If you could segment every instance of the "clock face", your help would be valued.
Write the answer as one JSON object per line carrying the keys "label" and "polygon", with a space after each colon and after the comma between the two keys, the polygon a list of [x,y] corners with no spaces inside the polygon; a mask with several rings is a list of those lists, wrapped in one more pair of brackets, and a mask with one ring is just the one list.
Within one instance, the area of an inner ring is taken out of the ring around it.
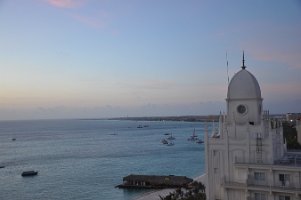
{"label": "clock face", "polygon": [[242,114],[246,113],[247,109],[245,105],[239,105],[237,108],[237,112],[241,114]]}

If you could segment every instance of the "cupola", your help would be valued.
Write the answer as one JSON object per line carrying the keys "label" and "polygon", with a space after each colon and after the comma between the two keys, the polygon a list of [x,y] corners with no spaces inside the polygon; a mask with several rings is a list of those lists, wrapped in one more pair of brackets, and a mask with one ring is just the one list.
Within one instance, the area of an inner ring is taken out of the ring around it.
{"label": "cupola", "polygon": [[244,54],[243,55],[243,62],[242,69],[234,75],[230,82],[228,86],[227,99],[227,104],[228,116],[230,117],[231,121],[235,121],[235,123],[242,124],[249,122],[250,124],[260,123],[261,114],[262,108],[262,100],[260,87],[258,82],[254,75],[247,70],[245,65]]}

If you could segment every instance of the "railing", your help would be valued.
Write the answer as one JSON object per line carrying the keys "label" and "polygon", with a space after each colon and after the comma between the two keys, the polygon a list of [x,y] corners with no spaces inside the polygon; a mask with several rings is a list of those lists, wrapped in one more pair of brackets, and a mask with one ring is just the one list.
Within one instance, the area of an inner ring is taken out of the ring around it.
{"label": "railing", "polygon": [[271,167],[275,168],[275,166],[298,167],[300,167],[301,165],[301,159],[299,158],[295,159],[288,158],[284,159],[276,160],[272,163],[258,163],[257,161],[251,162],[246,162],[242,159],[237,158],[236,160],[235,158],[235,164],[238,165],[255,166],[259,165],[262,166]]}
{"label": "railing", "polygon": [[294,193],[300,195],[301,195],[301,186],[297,187],[291,184],[283,186],[282,187],[279,183],[270,185],[267,183],[263,183],[257,184],[252,180],[248,178],[245,183],[238,182],[232,181],[224,181],[224,183],[223,184],[225,188],[231,189],[235,189],[256,190],[268,192],[285,192]]}
{"label": "railing", "polygon": [[258,185],[259,187],[259,185],[263,186],[268,185],[266,180],[257,180],[252,176],[249,175],[246,182],[247,182],[248,185]]}
{"label": "railing", "polygon": [[295,156],[297,157],[286,157],[286,158],[275,161],[274,163],[280,165],[295,166],[301,166],[301,157],[297,156],[299,157]]}

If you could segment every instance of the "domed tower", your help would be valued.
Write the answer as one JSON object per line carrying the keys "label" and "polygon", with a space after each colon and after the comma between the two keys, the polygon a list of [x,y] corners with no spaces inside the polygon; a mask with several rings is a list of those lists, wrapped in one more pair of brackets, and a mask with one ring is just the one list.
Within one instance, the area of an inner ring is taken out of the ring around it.
{"label": "domed tower", "polygon": [[[294,180],[299,180],[298,184],[301,186],[301,169],[296,167],[296,173],[291,171],[292,167],[287,169],[278,164],[279,162],[283,164],[281,159],[284,158],[285,163],[287,159],[284,156],[286,149],[286,145],[283,141],[283,133],[281,123],[275,119],[271,119],[267,111],[262,111],[262,99],[260,87],[256,79],[250,72],[246,70],[244,55],[243,56],[242,69],[234,75],[229,84],[226,101],[227,103],[227,115],[220,115],[219,124],[219,134],[208,135],[208,131],[205,135],[206,175],[206,194],[209,199],[221,199],[225,200],[240,199],[248,200],[251,199],[280,199],[280,196],[285,196],[293,200],[283,189],[277,190],[281,182],[281,186],[290,185],[285,181],[289,182],[296,177],[299,177]],[[285,180],[285,177],[292,177]]]}
{"label": "domed tower", "polygon": [[234,75],[230,82],[228,86],[227,100],[227,112],[228,118],[231,123],[243,124],[247,123],[254,124],[261,124],[262,100],[260,87],[256,79],[250,72],[246,70],[245,62],[243,53],[243,58],[242,69]]}

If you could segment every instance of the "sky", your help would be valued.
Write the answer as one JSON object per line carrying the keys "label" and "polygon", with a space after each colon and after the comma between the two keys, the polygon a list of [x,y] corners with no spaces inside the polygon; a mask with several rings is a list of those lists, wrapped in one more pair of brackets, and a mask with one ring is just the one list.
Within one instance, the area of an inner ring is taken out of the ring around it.
{"label": "sky", "polygon": [[226,111],[227,79],[239,71],[242,64],[242,51],[244,51],[247,69],[257,78],[261,88],[264,109],[273,114],[292,112],[301,112],[301,0],[248,0],[244,1],[238,0],[217,1],[205,0],[25,0],[0,0],[0,120],[23,119],[90,118],[148,116],[197,115],[217,114],[221,111]]}

